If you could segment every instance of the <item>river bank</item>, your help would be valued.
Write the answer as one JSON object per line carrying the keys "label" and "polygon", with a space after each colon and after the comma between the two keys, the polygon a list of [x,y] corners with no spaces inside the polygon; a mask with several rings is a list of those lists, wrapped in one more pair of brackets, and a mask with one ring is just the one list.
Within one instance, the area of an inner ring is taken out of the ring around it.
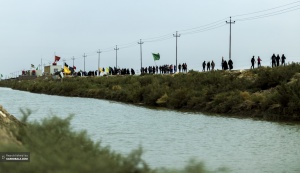
{"label": "river bank", "polygon": [[0,105],[0,152],[30,152],[30,161],[21,163],[11,163],[1,160],[0,168],[0,172],[7,172],[8,169],[11,172],[45,172],[45,170],[51,170],[51,172],[70,172],[74,173],[89,172],[94,172],[121,173],[126,172],[149,173],[185,173],[230,172],[228,168],[221,167],[213,171],[207,169],[203,162],[190,161],[183,169],[159,168],[152,168],[143,160],[142,155],[143,151],[141,147],[132,151],[131,153],[125,155],[114,151],[108,146],[104,146],[102,143],[93,141],[85,131],[76,131],[70,126],[73,117],[69,116],[65,118],[53,117],[49,117],[45,118],[40,121],[29,122],[28,118],[31,114],[30,110],[22,111],[23,117],[19,120],[9,113]]}
{"label": "river bank", "polygon": [[187,74],[157,75],[131,76],[88,77],[84,77],[64,78],[62,82],[58,80],[39,78],[32,80],[6,80],[0,82],[0,87],[8,87],[19,90],[53,95],[85,97],[111,100],[148,106],[163,107],[171,109],[180,110],[197,111],[236,117],[248,117],[274,121],[300,121],[300,93],[299,89],[300,85],[300,64],[292,64],[288,65],[275,68],[261,68],[252,70],[238,71],[218,71],[201,73],[191,71]]}

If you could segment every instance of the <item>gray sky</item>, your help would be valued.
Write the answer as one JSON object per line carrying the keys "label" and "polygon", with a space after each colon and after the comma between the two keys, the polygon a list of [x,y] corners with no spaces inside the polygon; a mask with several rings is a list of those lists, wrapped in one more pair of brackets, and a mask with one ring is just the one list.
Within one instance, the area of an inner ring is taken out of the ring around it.
{"label": "gray sky", "polygon": [[[62,59],[66,59],[68,64],[72,65],[72,59],[74,55],[77,70],[83,69],[83,54],[86,53],[86,70],[96,70],[98,66],[98,49],[102,49],[100,67],[115,66],[116,62],[116,53],[113,49],[117,44],[120,48],[118,52],[118,66],[122,67],[140,69],[140,48],[137,42],[143,38],[143,66],[155,65],[151,53],[160,53],[161,59],[156,61],[156,65],[175,64],[175,39],[173,35],[177,31],[182,35],[178,39],[178,64],[186,61],[189,69],[200,70],[202,62],[214,60],[219,69],[222,55],[227,60],[229,56],[229,25],[224,25],[231,15],[236,22],[232,27],[232,57],[234,64],[234,69],[250,68],[250,60],[253,55],[262,57],[262,65],[270,65],[270,58],[273,53],[286,55],[288,61],[299,61],[300,55],[300,8],[300,2],[293,0],[233,0],[219,1],[213,0],[207,1],[191,0],[73,0],[0,0],[0,26],[1,30],[0,37],[0,55],[1,59],[0,72],[4,77],[18,71],[30,69],[31,64],[38,66],[42,62],[47,65],[54,60],[54,53],[62,58],[58,64],[63,64]],[[286,12],[285,9],[294,11],[268,17],[263,17],[264,14],[275,14]],[[240,19],[259,16],[259,19],[242,21]],[[220,22],[204,27],[200,27],[217,21]],[[270,10],[267,9],[281,6],[283,7]],[[236,16],[248,13],[253,13],[248,15]],[[157,39],[148,39],[158,37]],[[162,41],[156,40],[162,38]],[[260,13],[253,12],[263,11]]]}

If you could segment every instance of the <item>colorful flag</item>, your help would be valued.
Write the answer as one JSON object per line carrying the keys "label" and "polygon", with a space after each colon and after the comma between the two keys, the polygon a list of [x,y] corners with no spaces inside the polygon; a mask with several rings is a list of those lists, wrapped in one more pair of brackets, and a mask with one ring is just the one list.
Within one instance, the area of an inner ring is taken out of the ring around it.
{"label": "colorful flag", "polygon": [[59,56],[55,56],[55,62],[60,60],[60,57]]}
{"label": "colorful flag", "polygon": [[155,60],[160,60],[160,54],[158,52],[157,54],[153,53],[152,54],[155,62]]}
{"label": "colorful flag", "polygon": [[67,63],[65,63],[64,66],[69,67]]}
{"label": "colorful flag", "polygon": [[69,66],[64,66],[64,73],[67,74],[71,74],[71,72],[69,68],[67,67]]}

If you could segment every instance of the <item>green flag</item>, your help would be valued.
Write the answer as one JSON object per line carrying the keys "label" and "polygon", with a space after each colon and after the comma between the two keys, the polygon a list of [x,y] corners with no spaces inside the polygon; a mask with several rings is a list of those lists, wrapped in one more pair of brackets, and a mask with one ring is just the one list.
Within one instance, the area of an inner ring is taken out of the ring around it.
{"label": "green flag", "polygon": [[2,77],[3,77],[2,73],[1,76]]}
{"label": "green flag", "polygon": [[152,54],[155,62],[155,60],[160,60],[160,54],[158,52],[157,54],[153,53]]}
{"label": "green flag", "polygon": [[38,67],[35,69],[38,70]]}

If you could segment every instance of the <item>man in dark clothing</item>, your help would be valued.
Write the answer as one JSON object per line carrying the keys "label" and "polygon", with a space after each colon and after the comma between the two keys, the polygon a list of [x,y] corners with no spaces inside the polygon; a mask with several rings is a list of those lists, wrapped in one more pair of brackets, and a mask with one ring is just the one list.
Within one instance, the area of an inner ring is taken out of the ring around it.
{"label": "man in dark clothing", "polygon": [[205,60],[202,64],[203,70],[201,70],[205,72],[205,68],[206,64]]}
{"label": "man in dark clothing", "polygon": [[178,65],[179,72],[181,72],[181,64]]}
{"label": "man in dark clothing", "polygon": [[274,53],[271,58],[272,64],[272,69],[275,65],[276,67],[276,57]]}
{"label": "man in dark clothing", "polygon": [[250,69],[253,68],[254,69],[255,60],[254,55],[251,60],[251,65]]}
{"label": "man in dark clothing", "polygon": [[212,71],[214,71],[215,64],[213,60],[212,61],[211,63]]}
{"label": "man in dark clothing", "polygon": [[224,70],[224,58],[222,56],[221,67],[222,65],[222,70]]}
{"label": "man in dark clothing", "polygon": [[135,71],[131,68],[131,75],[135,75]]}
{"label": "man in dark clothing", "polygon": [[279,66],[280,58],[279,53],[276,58],[277,68]]}
{"label": "man in dark clothing", "polygon": [[229,69],[230,70],[234,69],[233,68],[233,61],[231,59],[228,61]]}
{"label": "man in dark clothing", "polygon": [[207,64],[207,71],[210,71],[210,61],[208,61]]}
{"label": "man in dark clothing", "polygon": [[228,69],[228,65],[226,60],[224,60],[223,65],[223,69],[226,70]]}
{"label": "man in dark clothing", "polygon": [[285,60],[286,58],[284,54],[283,53],[281,58],[282,64],[281,65],[285,66]]}

